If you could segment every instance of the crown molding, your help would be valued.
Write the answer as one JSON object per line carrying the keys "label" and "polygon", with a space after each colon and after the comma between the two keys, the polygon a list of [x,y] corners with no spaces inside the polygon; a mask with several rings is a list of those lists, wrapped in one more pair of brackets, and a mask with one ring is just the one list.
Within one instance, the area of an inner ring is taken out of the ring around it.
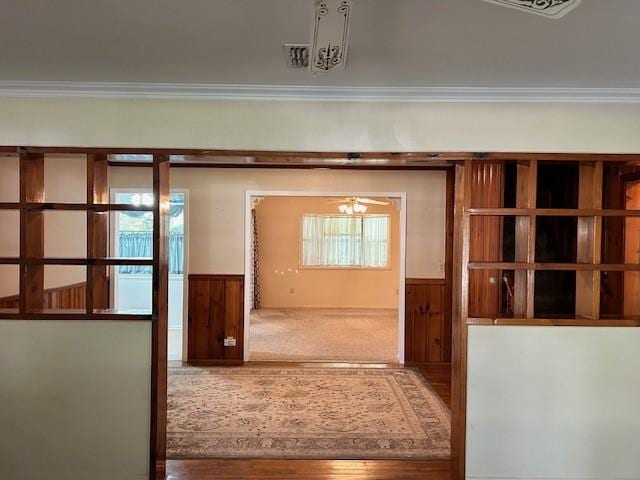
{"label": "crown molding", "polygon": [[274,85],[235,85],[156,83],[87,82],[0,81],[0,97],[47,97],[126,98],[216,100],[307,101],[398,102],[484,103],[502,102],[519,103],[640,103],[640,88],[601,88],[471,87],[365,87]]}

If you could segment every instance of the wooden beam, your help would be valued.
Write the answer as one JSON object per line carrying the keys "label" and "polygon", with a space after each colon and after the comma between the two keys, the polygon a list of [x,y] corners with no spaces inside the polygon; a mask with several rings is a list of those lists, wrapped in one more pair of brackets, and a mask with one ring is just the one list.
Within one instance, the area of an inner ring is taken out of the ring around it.
{"label": "wooden beam", "polygon": [[[531,160],[530,162],[517,164],[516,193],[516,208],[528,211],[536,209],[537,187],[537,161]],[[535,259],[535,240],[536,220],[535,216],[527,215],[516,216],[515,227],[515,263],[533,263]],[[515,270],[514,279],[514,316],[518,318],[525,318],[533,316],[535,274],[526,270]]]}
{"label": "wooden beam", "polygon": [[169,234],[170,186],[169,171],[169,156],[165,154],[154,155],[153,166],[153,185],[154,203],[153,236],[152,320],[151,397],[150,459],[150,480],[164,480],[166,473],[167,382],[168,291],[168,256]]}
{"label": "wooden beam", "polygon": [[456,294],[453,300],[452,319],[452,431],[451,436],[452,480],[463,480],[465,476],[466,434],[466,393],[467,371],[467,329],[466,320],[468,316],[469,296],[469,273],[468,269],[470,237],[470,218],[467,211],[470,206],[472,167],[471,160],[467,160],[463,165],[457,165],[455,173],[454,237],[453,264],[453,287]]}
{"label": "wooden beam", "polygon": [[445,257],[445,288],[444,323],[445,327],[443,333],[443,356],[445,362],[451,362],[452,346],[452,319],[451,314],[453,306],[453,260],[454,238],[454,228],[455,220],[454,216],[455,200],[455,169],[449,169],[446,174],[446,234]]}
{"label": "wooden beam", "polygon": [[[42,211],[35,211],[20,209],[20,260],[22,264],[20,268],[20,299],[19,312],[23,314],[42,309],[44,300],[44,265],[25,264],[26,259],[42,259],[44,255],[44,215]],[[20,203],[27,203],[44,202],[45,197],[44,186],[44,153],[31,153],[21,150],[19,155],[20,175]]]}
{"label": "wooden beam", "polygon": [[[95,258],[108,257],[109,237],[108,239],[109,217],[108,212],[98,212],[93,209],[94,205],[104,205],[109,204],[107,154],[87,154],[87,204],[89,208],[86,213],[87,217],[87,256]],[[92,313],[94,309],[106,309],[110,307],[109,290],[109,282],[108,267],[104,265],[89,265],[87,269],[86,296],[86,305],[87,313]]]}
{"label": "wooden beam", "polygon": [[[576,316],[592,319],[598,319],[600,314],[600,303],[601,271],[595,270],[580,270],[576,272]],[[577,263],[592,265],[600,264],[602,244],[602,217],[578,217],[577,222]],[[602,209],[603,164],[600,160],[595,162],[581,162],[579,169],[579,208]]]}

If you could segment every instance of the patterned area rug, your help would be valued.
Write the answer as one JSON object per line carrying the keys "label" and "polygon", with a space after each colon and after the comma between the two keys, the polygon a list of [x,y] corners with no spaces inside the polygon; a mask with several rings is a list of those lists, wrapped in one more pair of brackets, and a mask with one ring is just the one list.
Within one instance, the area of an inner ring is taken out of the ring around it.
{"label": "patterned area rug", "polygon": [[168,391],[168,455],[173,458],[203,457],[350,459],[447,459],[450,454],[450,416],[447,408],[418,372],[410,369],[237,367],[233,368],[186,368],[170,369]]}

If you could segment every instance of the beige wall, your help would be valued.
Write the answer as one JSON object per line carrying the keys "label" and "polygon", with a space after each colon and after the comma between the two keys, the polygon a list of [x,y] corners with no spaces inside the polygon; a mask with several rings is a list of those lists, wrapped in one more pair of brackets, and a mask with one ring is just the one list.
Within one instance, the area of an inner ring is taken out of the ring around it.
{"label": "beige wall", "polygon": [[[410,278],[444,278],[446,173],[442,171],[412,171],[408,172],[313,170],[247,169],[193,169],[177,168],[171,170],[171,189],[188,189],[188,257],[189,273],[244,274],[245,195],[247,191],[256,190],[266,191],[351,192],[407,192],[407,239],[406,276]],[[151,187],[151,168],[138,168],[112,167],[109,174],[111,187]]]}
{"label": "beige wall", "polygon": [[640,395],[640,328],[504,327],[475,326],[469,328],[467,412],[467,479],[627,479],[640,478],[640,459],[638,399]]}
{"label": "beige wall", "polygon": [[0,101],[0,144],[26,145],[166,147],[329,151],[506,151],[640,153],[640,105],[512,103],[435,103],[228,101],[161,100],[157,99],[21,98],[2,97]]}
{"label": "beige wall", "polygon": [[261,305],[266,308],[285,307],[398,308],[399,250],[400,239],[399,230],[399,212],[393,204],[386,206],[369,205],[368,214],[388,214],[390,218],[390,266],[384,269],[358,269],[348,268],[338,269],[304,268],[300,267],[301,231],[301,220],[303,215],[309,213],[338,213],[337,206],[328,202],[333,199],[325,197],[265,197],[255,208],[258,228],[259,248]]}
{"label": "beige wall", "polygon": [[8,480],[142,480],[148,477],[150,381],[150,322],[58,321],[0,321],[0,467],[0,478]]}

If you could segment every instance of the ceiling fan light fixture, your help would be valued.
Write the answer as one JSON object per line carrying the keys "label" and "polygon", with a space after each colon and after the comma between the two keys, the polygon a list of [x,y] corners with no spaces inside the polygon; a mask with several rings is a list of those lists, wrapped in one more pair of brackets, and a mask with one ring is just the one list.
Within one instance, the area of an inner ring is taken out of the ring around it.
{"label": "ceiling fan light fixture", "polygon": [[498,5],[516,9],[550,18],[558,19],[564,16],[579,6],[582,0],[483,0],[483,1]]}

